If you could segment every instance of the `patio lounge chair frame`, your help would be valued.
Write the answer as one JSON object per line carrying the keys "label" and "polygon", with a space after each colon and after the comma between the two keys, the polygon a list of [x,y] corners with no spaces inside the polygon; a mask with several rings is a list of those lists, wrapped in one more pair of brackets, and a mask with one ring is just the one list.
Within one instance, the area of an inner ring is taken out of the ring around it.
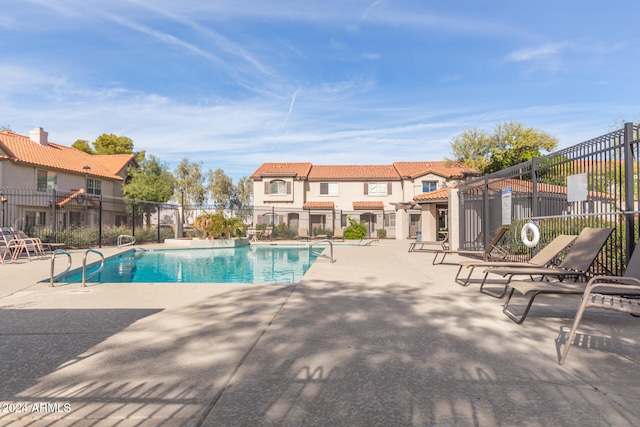
{"label": "patio lounge chair frame", "polygon": [[[488,269],[499,274],[510,275],[510,278],[517,275],[541,276],[543,281],[509,282],[507,286],[511,288],[503,307],[503,313],[512,320],[519,324],[523,323],[536,297],[541,294],[583,294],[585,287],[585,282],[579,283],[578,279],[587,277],[589,270],[594,263],[598,254],[613,231],[613,228],[596,228],[587,230],[591,239],[581,241],[579,246],[577,240],[565,257],[559,268],[504,268]],[[529,298],[522,314],[518,315],[511,311],[509,304],[513,295],[516,290],[524,296]],[[574,277],[575,282],[547,281],[548,277],[554,277],[560,280],[570,277]]]}
{"label": "patio lounge chair frame", "polygon": [[[468,286],[473,272],[476,268],[485,267],[514,267],[518,268],[523,267],[545,267],[552,263],[555,258],[575,241],[578,236],[574,235],[559,235],[550,242],[528,261],[463,261],[459,263],[459,268],[454,280],[462,286]],[[459,275],[465,266],[470,271],[465,279],[460,279]],[[504,290],[500,296],[503,297],[507,289],[506,285]]]}
{"label": "patio lounge chair frame", "polygon": [[582,298],[571,329],[564,343],[565,347],[560,358],[559,364],[564,364],[578,327],[586,308],[599,308],[640,316],[640,249],[637,245],[622,276],[595,276],[589,281],[584,289]]}
{"label": "patio lounge chair frame", "polygon": [[[433,265],[440,264],[444,262],[446,255],[453,254],[467,256],[480,256],[484,261],[488,261],[492,257],[503,260],[510,254],[501,247],[498,244],[506,232],[508,228],[507,226],[501,226],[496,233],[491,241],[484,250],[480,251],[468,250],[434,249],[424,249],[420,252],[434,253],[434,258],[432,262]],[[439,255],[443,256],[438,263],[437,260]]]}
{"label": "patio lounge chair frame", "polygon": [[[613,231],[613,228],[595,228],[585,227],[575,240],[560,264],[556,267],[515,266],[511,267],[489,266],[484,270],[485,274],[480,286],[480,291],[485,294],[497,298],[502,298],[507,292],[514,276],[522,275],[529,276],[533,282],[535,276],[539,276],[541,281],[550,276],[562,279],[567,278],[585,276],[593,263],[602,247]],[[498,274],[508,278],[500,292],[496,292],[486,287],[492,281],[488,281],[489,274]]]}

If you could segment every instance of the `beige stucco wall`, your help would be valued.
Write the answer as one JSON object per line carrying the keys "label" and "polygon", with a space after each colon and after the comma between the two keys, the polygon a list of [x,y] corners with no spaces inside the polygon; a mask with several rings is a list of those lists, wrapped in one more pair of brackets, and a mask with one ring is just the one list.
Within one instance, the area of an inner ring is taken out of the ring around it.
{"label": "beige stucco wall", "polygon": [[[400,181],[392,181],[392,190],[390,195],[364,195],[364,185],[365,181],[350,182],[342,181],[328,181],[309,182],[308,201],[333,202],[336,210],[342,210],[349,211],[353,210],[353,201],[366,202],[383,202],[385,210],[392,210],[393,206],[390,204],[402,201],[403,194],[402,189],[402,185]],[[320,184],[323,182],[338,182],[338,196],[320,195]],[[387,182],[382,180],[378,182]]]}
{"label": "beige stucco wall", "polygon": [[[48,172],[57,174],[57,190],[66,191],[76,189],[84,189],[86,183],[84,174],[74,174],[56,170],[18,164],[2,161],[0,164],[0,187],[11,188],[24,188],[37,189],[37,170],[47,170]],[[102,194],[108,196],[122,197],[122,181],[113,181],[94,177],[102,182],[101,186]]]}

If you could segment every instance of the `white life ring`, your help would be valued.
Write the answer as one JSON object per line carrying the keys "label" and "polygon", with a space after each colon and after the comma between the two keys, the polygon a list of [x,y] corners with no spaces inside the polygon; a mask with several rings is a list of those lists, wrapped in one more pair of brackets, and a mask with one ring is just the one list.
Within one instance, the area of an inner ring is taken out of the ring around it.
{"label": "white life ring", "polygon": [[[524,245],[530,248],[537,246],[540,238],[540,232],[538,227],[534,222],[529,222],[522,227],[521,234],[521,239]],[[529,236],[529,230],[532,236],[530,240]]]}

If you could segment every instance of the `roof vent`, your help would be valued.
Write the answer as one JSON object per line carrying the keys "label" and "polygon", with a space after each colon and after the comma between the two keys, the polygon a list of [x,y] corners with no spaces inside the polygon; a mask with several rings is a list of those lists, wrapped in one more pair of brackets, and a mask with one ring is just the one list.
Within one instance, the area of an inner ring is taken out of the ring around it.
{"label": "roof vent", "polygon": [[47,146],[48,144],[48,132],[45,132],[41,127],[37,127],[32,130],[29,133],[30,140],[31,140],[36,143],[43,146]]}

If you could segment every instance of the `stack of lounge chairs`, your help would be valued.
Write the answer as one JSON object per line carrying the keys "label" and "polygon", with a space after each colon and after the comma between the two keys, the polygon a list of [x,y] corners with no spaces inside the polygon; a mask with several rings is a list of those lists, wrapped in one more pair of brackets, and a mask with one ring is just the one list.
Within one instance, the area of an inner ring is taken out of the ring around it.
{"label": "stack of lounge chairs", "polygon": [[[483,293],[499,298],[507,295],[503,308],[504,314],[510,319],[519,324],[524,322],[537,296],[545,294],[563,295],[572,294],[583,296],[575,316],[571,329],[566,338],[559,343],[564,346],[559,362],[564,363],[586,308],[596,308],[610,310],[640,316],[640,249],[635,250],[627,265],[624,276],[613,276],[598,262],[598,255],[612,234],[614,228],[586,228],[582,230],[578,236],[568,235],[559,235],[540,250],[528,261],[515,261],[502,249],[495,250],[505,230],[500,228],[491,243],[484,251],[457,251],[445,249],[420,249],[420,251],[434,253],[436,257],[443,256],[438,263],[434,257],[433,264],[441,263],[448,254],[481,256],[483,260],[469,260],[459,262],[455,282],[463,286],[469,286],[473,281],[471,277],[475,269],[483,268],[484,276],[480,284],[480,289]],[[516,313],[512,306],[512,301],[516,295],[526,298],[520,312]],[[469,270],[466,277],[461,277],[461,272],[465,269]],[[524,276],[530,279],[514,281],[514,278]],[[499,281],[492,280],[496,276],[501,276]]]}

